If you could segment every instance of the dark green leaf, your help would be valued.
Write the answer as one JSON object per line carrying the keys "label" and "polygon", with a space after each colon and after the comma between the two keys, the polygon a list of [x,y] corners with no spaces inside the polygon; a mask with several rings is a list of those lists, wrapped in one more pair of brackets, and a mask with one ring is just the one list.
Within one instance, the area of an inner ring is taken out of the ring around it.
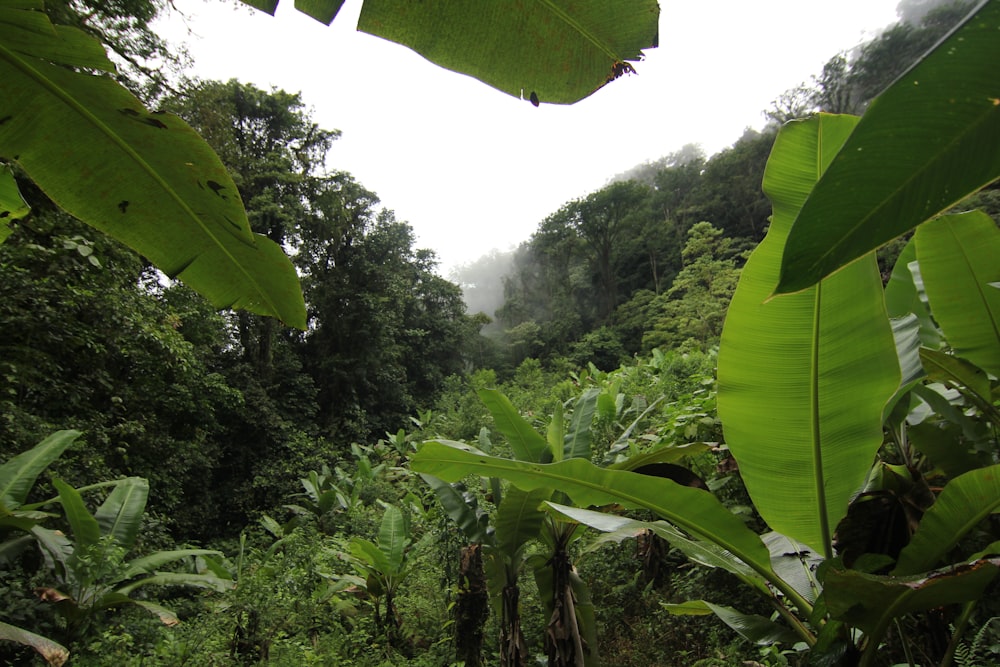
{"label": "dark green leaf", "polygon": [[979,599],[996,576],[1000,559],[985,559],[940,571],[907,577],[881,576],[861,573],[853,570],[832,569],[827,572],[824,582],[824,594],[829,612],[835,618],[860,628],[871,635],[873,640],[877,641],[893,619],[914,612]]}
{"label": "dark green leaf", "polygon": [[996,66],[1000,59],[1000,40],[996,37],[1000,20],[1000,1],[981,2],[977,11],[872,103],[858,126],[804,204],[789,235],[776,293],[798,292],[944,210],[1000,176],[1000,93],[997,89]]}

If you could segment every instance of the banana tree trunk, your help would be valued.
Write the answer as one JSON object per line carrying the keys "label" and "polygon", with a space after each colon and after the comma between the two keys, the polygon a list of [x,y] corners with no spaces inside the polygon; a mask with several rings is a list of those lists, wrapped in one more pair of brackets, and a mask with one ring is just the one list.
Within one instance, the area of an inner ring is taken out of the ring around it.
{"label": "banana tree trunk", "polygon": [[526,667],[526,661],[528,652],[521,628],[519,609],[519,588],[515,583],[504,587],[502,594],[502,615],[500,633],[500,667]]}
{"label": "banana tree trunk", "polygon": [[482,555],[482,545],[474,543],[464,546],[461,550],[459,579],[460,588],[456,605],[456,658],[467,667],[480,667],[482,663],[482,650],[484,626],[489,614],[489,601]]}

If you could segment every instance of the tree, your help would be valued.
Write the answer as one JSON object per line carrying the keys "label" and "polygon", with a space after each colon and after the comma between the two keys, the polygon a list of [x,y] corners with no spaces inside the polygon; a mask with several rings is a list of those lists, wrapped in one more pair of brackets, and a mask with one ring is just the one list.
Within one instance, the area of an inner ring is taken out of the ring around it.
{"label": "tree", "polygon": [[722,237],[722,231],[707,222],[699,222],[688,231],[688,240],[682,252],[684,266],[668,291],[651,302],[648,307],[649,327],[643,338],[643,348],[650,349],[656,347],[675,348],[692,338],[702,350],[717,343],[728,306],[739,277],[739,270],[731,252],[731,239]]}

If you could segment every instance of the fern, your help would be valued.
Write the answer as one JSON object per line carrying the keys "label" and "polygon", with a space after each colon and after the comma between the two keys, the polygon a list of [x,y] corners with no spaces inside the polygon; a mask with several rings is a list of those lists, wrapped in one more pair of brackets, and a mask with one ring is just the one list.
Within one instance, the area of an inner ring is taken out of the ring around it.
{"label": "fern", "polygon": [[985,667],[987,657],[985,642],[987,638],[987,631],[994,620],[1000,619],[997,615],[987,620],[976,633],[973,639],[971,646],[963,642],[958,645],[955,651],[954,660],[957,667]]}

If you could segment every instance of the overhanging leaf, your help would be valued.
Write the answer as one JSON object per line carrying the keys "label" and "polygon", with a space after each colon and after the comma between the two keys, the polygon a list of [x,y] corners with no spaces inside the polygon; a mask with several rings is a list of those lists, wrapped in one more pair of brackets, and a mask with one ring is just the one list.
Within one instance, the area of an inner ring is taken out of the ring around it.
{"label": "overhanging leaf", "polygon": [[707,567],[723,569],[733,574],[746,584],[764,591],[768,590],[764,584],[764,579],[731,553],[715,544],[692,539],[666,522],[645,522],[607,513],[566,506],[548,502],[547,506],[553,511],[564,517],[605,533],[617,534],[617,538],[633,537],[644,531],[650,531],[663,538],[693,561]]}
{"label": "overhanging leaf", "polygon": [[630,2],[608,2],[604,0],[550,0],[526,2],[515,0],[494,0],[486,10],[480,0],[458,0],[414,3],[409,0],[366,0],[357,26],[360,30],[405,45],[439,66],[472,76],[508,94],[537,102],[569,104],[586,97],[624,71],[621,63],[642,59],[642,49],[654,47],[658,44],[659,5],[655,0],[634,0]]}
{"label": "overhanging leaf", "polygon": [[995,36],[1000,19],[1000,2],[986,1],[979,4],[977,11],[877,98],[802,207],[790,233],[776,293],[796,292],[914,227],[1000,177],[1000,93],[996,85],[996,63],[1000,61],[1000,40]]}
{"label": "overhanging leaf", "polygon": [[[305,328],[304,302],[294,267],[278,245],[263,236],[252,234],[238,192],[218,157],[190,127],[171,114],[148,113],[135,97],[111,78],[84,74],[64,67],[68,58],[39,49],[38,57],[13,48],[0,38],[0,158],[15,161],[50,198],[69,213],[131,246],[171,277],[177,277],[206,296],[217,307],[235,307],[278,317],[291,326]],[[0,25],[0,36],[13,25],[7,16]]]}
{"label": "overhanging leaf", "polygon": [[853,117],[822,115],[814,119],[787,124],[779,133],[765,171],[764,188],[774,207],[770,231],[745,265],[725,322],[719,354],[718,409],[728,445],[737,461],[748,490],[763,519],[775,530],[830,557],[832,530],[846,514],[850,497],[859,490],[882,441],[882,407],[899,385],[900,371],[891,329],[884,307],[881,282],[873,254],[862,259],[806,291],[765,301],[775,285],[788,231],[800,206],[856,122]]}
{"label": "overhanging leaf", "polygon": [[343,0],[295,0],[295,8],[299,11],[304,13],[314,19],[328,25],[333,21],[343,4]]}
{"label": "overhanging leaf", "polygon": [[[1000,374],[1000,290],[992,289],[988,284],[1000,279],[1000,230],[989,216],[979,210],[963,214],[944,216],[920,226],[915,235],[917,257],[931,309],[947,340],[958,356],[965,358],[996,376]],[[1000,145],[995,151],[1000,154]]]}

